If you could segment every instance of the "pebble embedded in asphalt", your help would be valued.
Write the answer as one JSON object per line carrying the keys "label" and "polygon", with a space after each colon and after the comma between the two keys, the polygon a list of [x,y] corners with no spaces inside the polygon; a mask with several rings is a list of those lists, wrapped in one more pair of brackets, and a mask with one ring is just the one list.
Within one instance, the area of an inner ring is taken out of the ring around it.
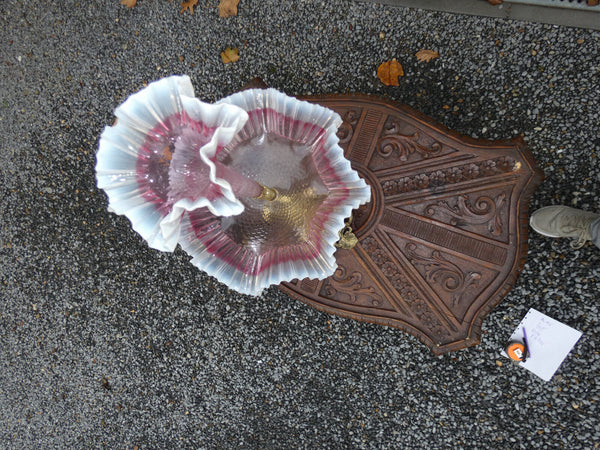
{"label": "pebble embedded in asphalt", "polygon": [[[115,1],[26,2],[7,0],[0,3],[0,130],[2,137],[0,152],[0,446],[7,448],[528,448],[590,448],[600,441],[597,379],[600,368],[598,342],[600,251],[591,245],[573,251],[567,242],[531,234],[528,258],[515,287],[484,321],[481,345],[439,357],[402,331],[323,314],[271,288],[259,299],[236,294],[195,269],[183,251],[168,254],[150,250],[123,217],[106,212],[106,196],[95,187],[94,169],[97,140],[117,104],[149,82],[171,74],[190,74],[199,98],[210,102],[236,91],[255,76],[287,94],[360,92],[379,95],[407,104],[459,133],[476,138],[501,139],[522,135],[547,177],[532,198],[531,209],[556,203],[600,211],[598,112],[600,108],[600,31],[432,12],[341,0],[319,1],[242,0],[236,17],[219,18],[215,2],[200,2],[192,16],[173,2],[139,0],[131,10]],[[530,306],[583,332],[582,338],[549,383],[501,358],[499,351]],[[377,66],[392,57],[404,65],[398,87],[384,87],[376,77]],[[239,48],[240,60],[224,66],[220,54],[226,47]],[[440,57],[423,64],[414,55],[421,49],[436,50]]]}

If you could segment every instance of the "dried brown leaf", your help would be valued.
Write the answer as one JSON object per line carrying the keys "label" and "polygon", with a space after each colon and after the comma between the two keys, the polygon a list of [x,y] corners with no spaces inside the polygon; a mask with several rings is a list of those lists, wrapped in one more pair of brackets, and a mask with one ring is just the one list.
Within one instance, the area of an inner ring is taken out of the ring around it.
{"label": "dried brown leaf", "polygon": [[237,8],[240,0],[221,0],[218,6],[219,12],[219,16],[222,17],[236,16],[238,12]]}
{"label": "dried brown leaf", "polygon": [[238,59],[239,61],[239,52],[238,48],[232,48],[228,47],[221,53],[221,57],[224,64],[232,63],[237,61]]}
{"label": "dried brown leaf", "polygon": [[400,86],[398,81],[399,77],[404,75],[402,65],[395,59],[390,60],[392,61],[387,61],[381,64],[378,68],[377,73],[377,77],[387,86]]}
{"label": "dried brown leaf", "polygon": [[198,4],[198,0],[190,0],[186,1],[181,4],[182,8],[180,12],[180,14],[181,14],[187,10],[189,10],[190,14],[193,15],[193,8]]}
{"label": "dried brown leaf", "polygon": [[121,5],[125,5],[128,8],[133,8],[136,4],[137,0],[121,0],[120,3]]}
{"label": "dried brown leaf", "polygon": [[423,62],[427,62],[431,61],[431,60],[439,57],[439,53],[435,51],[423,49],[419,51],[415,55],[419,61]]}
{"label": "dried brown leaf", "polygon": [[499,5],[503,3],[503,0],[488,0],[488,2],[492,5],[497,6],[495,5]]}

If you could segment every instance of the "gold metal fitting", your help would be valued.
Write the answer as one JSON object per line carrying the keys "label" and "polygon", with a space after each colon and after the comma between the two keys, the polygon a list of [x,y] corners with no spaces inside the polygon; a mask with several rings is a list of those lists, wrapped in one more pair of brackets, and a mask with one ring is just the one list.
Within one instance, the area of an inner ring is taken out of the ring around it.
{"label": "gold metal fitting", "polygon": [[275,200],[278,194],[276,190],[272,188],[267,187],[259,183],[262,188],[262,190],[259,196],[255,197],[257,199],[262,200],[271,201]]}
{"label": "gold metal fitting", "polygon": [[338,242],[334,243],[336,247],[349,250],[353,249],[358,242],[356,235],[352,231],[351,225],[353,217],[351,215],[345,222],[345,226],[338,233],[340,238]]}

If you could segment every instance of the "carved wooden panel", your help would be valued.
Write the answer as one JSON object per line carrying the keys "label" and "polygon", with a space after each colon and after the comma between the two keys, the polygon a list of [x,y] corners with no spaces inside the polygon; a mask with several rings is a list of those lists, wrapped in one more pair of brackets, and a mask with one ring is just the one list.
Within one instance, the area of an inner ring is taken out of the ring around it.
{"label": "carved wooden panel", "polygon": [[338,95],[307,98],[339,112],[344,121],[338,132],[341,144],[354,167],[372,188],[372,201],[354,212],[353,228],[360,242],[353,250],[338,249],[336,256],[339,267],[334,275],[324,280],[297,280],[279,285],[282,290],[318,309],[345,317],[399,328],[418,337],[438,355],[479,343],[483,319],[512,287],[526,256],[528,229],[528,199],[544,176],[521,139],[494,142],[470,139],[459,135],[408,108],[379,98],[354,95]]}

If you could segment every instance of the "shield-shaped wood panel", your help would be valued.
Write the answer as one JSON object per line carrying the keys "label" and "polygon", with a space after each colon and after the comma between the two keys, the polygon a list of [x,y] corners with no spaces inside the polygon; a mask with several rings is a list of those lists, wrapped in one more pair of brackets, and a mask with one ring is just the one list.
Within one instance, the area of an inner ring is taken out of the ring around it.
{"label": "shield-shaped wood panel", "polygon": [[482,320],[514,285],[527,253],[529,198],[544,176],[520,138],[503,141],[476,140],[459,135],[407,107],[376,97],[356,95],[336,95],[305,98],[337,111],[343,119],[338,135],[346,156],[372,189],[372,202],[353,212],[352,228],[359,242],[352,250],[337,249],[338,270],[325,280],[297,280],[279,285],[284,292],[320,310],[348,318],[399,328],[419,338],[437,355],[480,343]]}

